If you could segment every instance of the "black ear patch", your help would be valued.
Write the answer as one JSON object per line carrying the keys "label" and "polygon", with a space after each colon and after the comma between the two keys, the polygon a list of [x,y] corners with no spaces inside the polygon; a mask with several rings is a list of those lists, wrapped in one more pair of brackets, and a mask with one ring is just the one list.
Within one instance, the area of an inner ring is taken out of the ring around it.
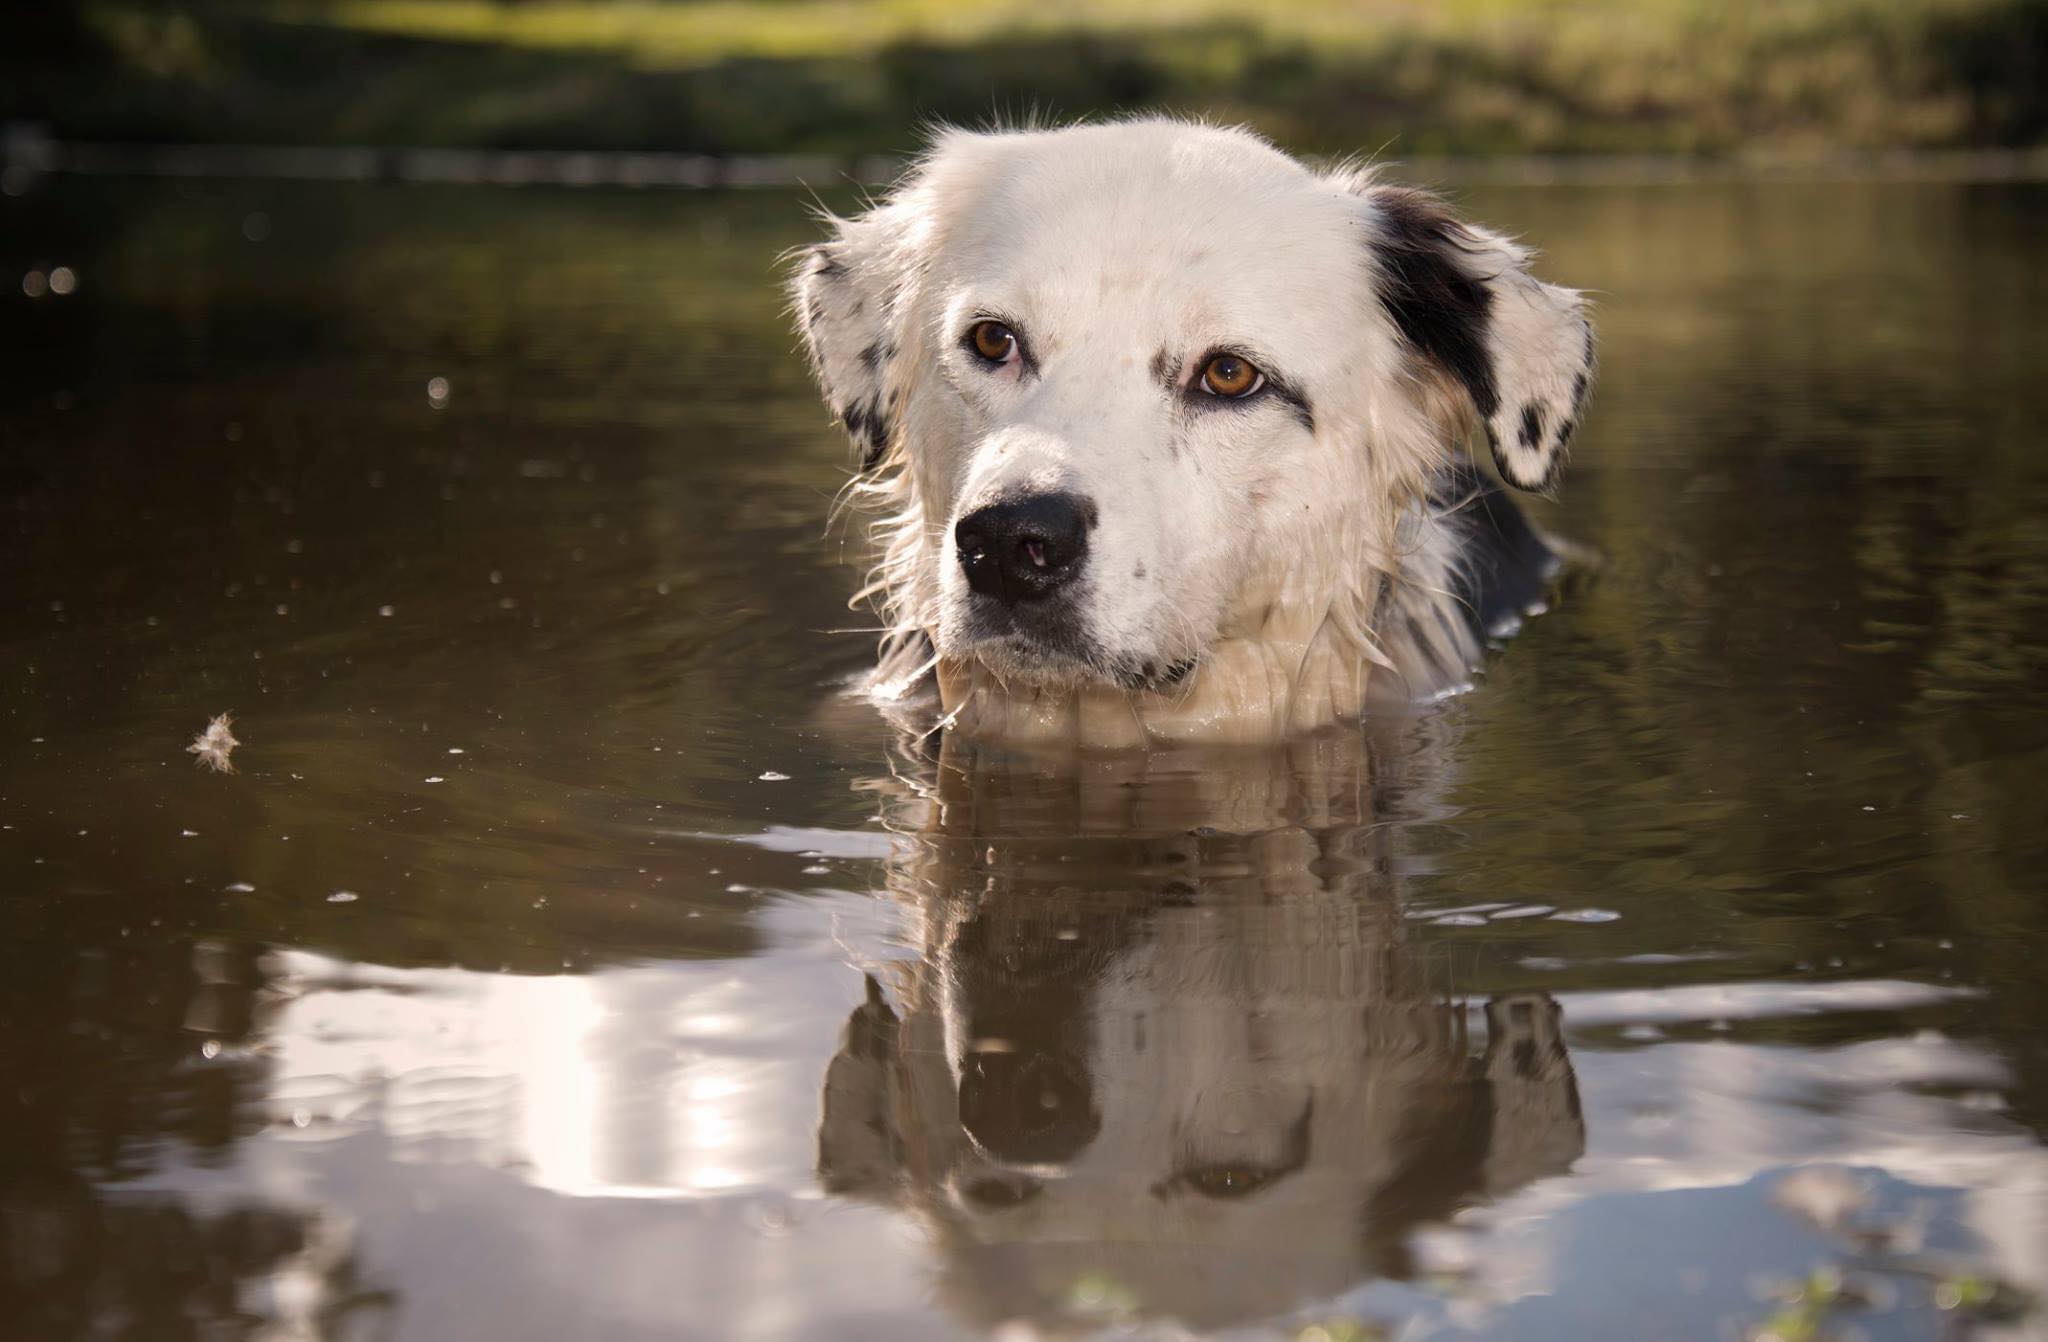
{"label": "black ear patch", "polygon": [[1456,219],[1439,199],[1408,188],[1369,186],[1362,193],[1374,210],[1370,240],[1378,302],[1412,355],[1433,365],[1469,396],[1503,480],[1526,490],[1548,489],[1561,467],[1588,388],[1593,360],[1592,334],[1578,293],[1538,281],[1529,272],[1530,253],[1512,242]]}
{"label": "black ear patch", "polygon": [[1483,421],[1491,418],[1499,406],[1499,396],[1487,337],[1493,297],[1485,284],[1469,275],[1456,259],[1457,253],[1475,251],[1478,240],[1427,193],[1385,187],[1373,193],[1383,225],[1371,242],[1380,267],[1380,302],[1403,338],[1417,353],[1436,362],[1466,389]]}

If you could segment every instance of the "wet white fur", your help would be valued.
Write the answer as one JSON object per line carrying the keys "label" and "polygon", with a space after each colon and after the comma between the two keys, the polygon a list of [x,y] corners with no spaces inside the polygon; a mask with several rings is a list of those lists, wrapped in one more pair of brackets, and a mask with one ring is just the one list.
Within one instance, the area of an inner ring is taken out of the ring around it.
{"label": "wet white fur", "polygon": [[[1419,198],[1350,167],[1318,174],[1245,131],[1149,118],[1107,125],[984,134],[948,130],[893,192],[863,215],[829,220],[834,238],[798,256],[793,286],[798,323],[827,399],[873,460],[854,485],[855,500],[878,511],[881,558],[868,589],[891,627],[874,687],[886,697],[935,670],[944,710],[968,733],[1114,746],[1171,740],[1268,740],[1359,715],[1371,695],[1430,696],[1458,686],[1480,653],[1461,618],[1446,618],[1461,542],[1425,498],[1473,418],[1471,399],[1398,329],[1383,301],[1388,280],[1373,242],[1390,234],[1390,212]],[[1553,479],[1592,357],[1579,295],[1532,279],[1526,251],[1493,234],[1457,225],[1454,263],[1493,294],[1486,346],[1501,397],[1488,428],[1510,482],[1540,489]],[[967,589],[950,537],[956,520],[997,497],[1056,488],[1087,496],[1100,509],[1077,599],[1097,654],[1093,665],[1042,656],[1014,642],[972,641],[963,626]],[[1214,348],[1241,351],[1306,397],[1314,429],[1276,395],[1242,406],[1204,406],[1161,385],[1154,359],[1164,350],[1175,385],[1188,388]],[[961,344],[974,320],[995,315],[1017,325],[1038,367],[1035,377],[978,366]],[[1190,661],[1196,669],[1174,686],[1127,690],[1133,672]],[[1516,429],[1527,404],[1542,408],[1546,431],[1525,448]]]}

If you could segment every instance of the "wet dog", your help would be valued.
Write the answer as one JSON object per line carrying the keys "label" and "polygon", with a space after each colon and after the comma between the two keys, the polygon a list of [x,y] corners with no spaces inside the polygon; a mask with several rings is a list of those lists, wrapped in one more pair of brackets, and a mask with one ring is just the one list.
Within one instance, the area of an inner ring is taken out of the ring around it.
{"label": "wet dog", "polygon": [[980,134],[948,130],[887,198],[798,255],[792,283],[796,318],[823,392],[861,453],[854,497],[877,510],[881,558],[868,587],[889,625],[874,689],[886,698],[934,681],[947,718],[969,735],[1115,746],[1167,741],[1267,741],[1358,716],[1372,700],[1426,698],[1465,686],[1486,642],[1541,597],[1557,557],[1503,493],[1484,481],[1463,444],[1484,437],[1501,478],[1522,490],[1549,489],[1562,465],[1593,374],[1593,337],[1579,294],[1535,279],[1523,247],[1455,217],[1440,200],[1351,167],[1315,172],[1245,131],[1149,119],[1052,130]]}

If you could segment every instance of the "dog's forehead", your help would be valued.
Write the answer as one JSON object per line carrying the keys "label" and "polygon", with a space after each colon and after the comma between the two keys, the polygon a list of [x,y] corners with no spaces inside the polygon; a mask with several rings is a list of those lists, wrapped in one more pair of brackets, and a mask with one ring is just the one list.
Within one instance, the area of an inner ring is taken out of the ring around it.
{"label": "dog's forehead", "polygon": [[940,164],[950,226],[939,263],[948,285],[1005,290],[1063,306],[1114,297],[1124,305],[1152,300],[1177,307],[1274,308],[1327,303],[1349,274],[1365,281],[1363,217],[1351,201],[1296,162],[1247,134],[1194,127],[1126,126],[1010,137],[980,147],[983,157],[950,181]]}

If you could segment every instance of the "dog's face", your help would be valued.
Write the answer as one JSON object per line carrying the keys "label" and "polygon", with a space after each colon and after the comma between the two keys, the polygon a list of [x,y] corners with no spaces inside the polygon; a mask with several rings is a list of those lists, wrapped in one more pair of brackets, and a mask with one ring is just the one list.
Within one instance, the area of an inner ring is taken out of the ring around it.
{"label": "dog's face", "polygon": [[1530,279],[1519,248],[1456,222],[1434,200],[1348,175],[1320,176],[1245,133],[1154,121],[1046,132],[947,136],[896,194],[798,261],[798,318],[826,393],[899,513],[882,580],[900,623],[928,634],[938,654],[1023,683],[1159,689],[1189,674],[1221,641],[1269,638],[1280,624],[1354,618],[1358,590],[1396,562],[1403,516],[1450,454],[1455,419],[1477,415],[1509,480],[1542,488],[1561,459],[1585,385],[1592,349],[1576,296]]}

